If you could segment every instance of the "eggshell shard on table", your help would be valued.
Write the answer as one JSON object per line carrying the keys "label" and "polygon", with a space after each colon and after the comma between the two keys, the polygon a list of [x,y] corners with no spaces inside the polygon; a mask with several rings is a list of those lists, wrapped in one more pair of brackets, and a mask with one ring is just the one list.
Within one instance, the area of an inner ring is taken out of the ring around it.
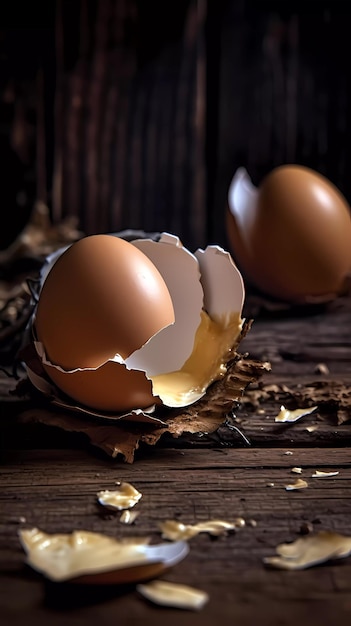
{"label": "eggshell shard on table", "polygon": [[339,473],[339,471],[332,471],[328,472],[317,470],[312,474],[312,478],[316,478],[321,479],[329,478],[337,476]]}
{"label": "eggshell shard on table", "polygon": [[[64,268],[63,277],[72,269],[67,261],[75,244],[48,258],[49,270],[45,265],[42,271],[38,305],[33,327],[36,357],[46,374],[42,375],[39,368],[27,361],[28,378],[41,392],[51,396],[57,404],[101,416],[110,414],[149,421],[156,405],[161,403],[167,407],[182,407],[194,403],[204,395],[209,385],[225,374],[227,362],[238,344],[243,323],[241,316],[244,297],[244,287],[241,275],[228,252],[217,246],[210,246],[193,254],[182,245],[178,237],[163,232],[158,242],[151,239],[138,239],[123,243],[134,250],[140,260],[146,259],[148,271],[156,271],[156,288],[153,276],[151,294],[143,283],[136,312],[133,309],[132,322],[128,317],[128,300],[133,300],[133,294],[127,293],[119,332],[130,323],[134,327],[140,317],[149,316],[165,296],[166,302],[163,327],[158,313],[158,321],[151,321],[152,332],[146,332],[140,346],[135,348],[135,336],[132,329],[127,329],[133,347],[128,349],[123,331],[123,349],[118,350],[117,332],[112,333],[115,341],[110,348],[106,326],[102,328],[105,318],[112,329],[117,324],[113,312],[122,296],[115,284],[118,271],[109,267],[113,260],[113,256],[102,262],[99,257],[98,272],[94,266],[93,254],[90,259],[91,282],[102,275],[107,262],[110,281],[102,286],[105,290],[102,315],[97,304],[94,309],[98,327],[92,343],[89,338],[93,332],[91,311],[86,314],[86,308],[79,301],[78,284],[74,282],[67,288],[62,278],[58,295],[54,278],[60,268]],[[44,325],[49,325],[49,337],[61,354],[61,362],[51,360],[42,334]],[[102,236],[110,248],[111,240],[120,239],[115,235],[98,235],[85,238],[77,243],[96,242]],[[70,323],[69,348],[62,346],[59,337]],[[62,307],[61,296],[63,291],[67,300],[63,316],[65,323],[63,328],[56,309]],[[89,327],[83,350],[83,364],[79,366],[79,355],[85,328]],[[150,314],[142,305],[146,289]],[[77,254],[78,276],[81,277],[83,264]],[[81,339],[75,347],[75,328],[80,325],[78,332]],[[99,286],[93,285],[92,290],[96,297],[100,295]],[[84,277],[86,294],[90,294],[88,281]],[[113,295],[105,302],[111,288]],[[75,304],[67,298],[67,292]],[[72,306],[74,323],[71,316]]]}
{"label": "eggshell shard on table", "polygon": [[279,544],[276,549],[277,555],[264,558],[264,563],[268,566],[280,569],[291,570],[300,570],[320,564],[332,559],[345,558],[351,554],[351,537],[339,534],[328,530],[315,533],[311,533],[298,539],[291,543]]}
{"label": "eggshell shard on table", "polygon": [[296,483],[286,485],[285,488],[288,491],[293,491],[307,488],[308,486],[308,482],[302,479],[298,479],[294,482]]}
{"label": "eggshell shard on table", "polygon": [[229,187],[226,221],[228,239],[235,261],[248,280],[262,291],[276,298],[297,303],[311,303],[331,300],[346,289],[351,273],[351,210],[347,201],[338,189],[324,176],[306,167],[288,164],[277,167],[267,174],[258,187],[254,186],[245,168],[238,168]]}
{"label": "eggshell shard on table", "polygon": [[122,510],[131,508],[137,504],[142,497],[142,494],[132,485],[126,482],[122,482],[117,490],[103,490],[97,493],[98,500],[101,505],[113,509]]}
{"label": "eggshell shard on table", "polygon": [[151,545],[143,539],[136,538],[126,541],[120,540],[98,533],[83,530],[75,531],[70,534],[48,534],[37,528],[19,530],[20,542],[27,555],[27,562],[30,566],[44,575],[51,580],[57,582],[71,581],[98,584],[116,584],[144,580],[154,575],[158,575],[167,569],[175,565],[188,555],[189,549],[187,542],[179,542]]}
{"label": "eggshell shard on table", "polygon": [[203,608],[210,598],[207,593],[201,590],[189,586],[162,580],[156,580],[149,583],[137,586],[137,591],[148,600],[159,605],[182,609],[186,609],[199,610]]}
{"label": "eggshell shard on table", "polygon": [[275,422],[286,423],[293,423],[297,421],[303,417],[312,413],[319,408],[316,406],[291,410],[287,409],[282,405],[278,414],[275,418]]}
{"label": "eggshell shard on table", "polygon": [[129,509],[124,509],[121,514],[119,519],[120,523],[128,525],[132,525],[140,514],[140,511],[132,511]]}
{"label": "eggshell shard on table", "polygon": [[213,536],[218,536],[226,534],[231,531],[237,530],[245,525],[245,521],[240,518],[234,522],[230,522],[223,520],[212,519],[192,525],[190,524],[185,524],[177,520],[167,520],[163,522],[160,522],[159,526],[162,533],[163,538],[174,541],[177,540],[188,540],[196,536],[201,533],[207,533]]}

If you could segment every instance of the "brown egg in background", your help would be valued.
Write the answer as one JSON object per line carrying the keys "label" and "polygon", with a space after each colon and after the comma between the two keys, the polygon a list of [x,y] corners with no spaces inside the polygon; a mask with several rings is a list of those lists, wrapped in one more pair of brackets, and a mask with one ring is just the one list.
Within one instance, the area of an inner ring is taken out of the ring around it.
{"label": "brown egg in background", "polygon": [[233,195],[229,195],[229,207],[226,213],[227,238],[234,258],[246,278],[262,291],[276,298],[297,303],[301,303],[316,299],[331,299],[342,292],[347,278],[351,271],[351,218],[350,207],[342,194],[327,178],[308,168],[298,165],[283,165],[272,170],[263,180],[255,192],[246,201],[256,206],[248,207],[251,213],[246,227],[244,215],[240,223],[233,214]]}

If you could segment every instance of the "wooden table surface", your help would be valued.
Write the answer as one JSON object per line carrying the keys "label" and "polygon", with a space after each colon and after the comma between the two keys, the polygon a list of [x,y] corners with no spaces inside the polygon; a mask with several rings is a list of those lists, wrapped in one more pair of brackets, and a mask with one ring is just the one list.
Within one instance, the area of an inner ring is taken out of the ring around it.
{"label": "wooden table surface", "polygon": [[[249,626],[264,625],[336,625],[351,624],[351,557],[332,561],[300,571],[288,571],[266,567],[262,559],[274,555],[277,544],[294,540],[307,533],[326,529],[351,536],[351,402],[350,395],[351,369],[351,300],[346,298],[327,306],[306,309],[268,310],[258,305],[253,326],[239,348],[253,358],[271,362],[271,370],[247,389],[231,423],[213,433],[162,439],[156,446],[140,446],[133,463],[111,458],[90,442],[84,434],[68,432],[56,427],[21,420],[24,404],[8,392],[14,382],[10,379],[2,379],[0,498],[0,625],[78,625],[141,624],[145,625],[214,624]],[[70,532],[76,529],[94,530],[115,537],[148,536],[157,543],[161,540],[159,521],[174,518],[188,525],[215,518],[232,521],[240,517],[247,523],[235,532],[215,538],[205,532],[189,540],[190,551],[185,559],[162,575],[162,579],[192,586],[208,592],[209,602],[199,611],[184,610],[153,605],[139,595],[134,585],[99,587],[51,583],[26,565],[18,534],[19,529],[37,527],[47,532]],[[119,516],[97,505],[96,492],[114,488],[116,481],[128,481],[144,494],[137,506],[140,513],[134,524],[128,527],[120,523]],[[281,404],[291,409],[315,404],[318,409],[294,423],[275,423]],[[306,479],[308,488],[288,492],[285,487],[298,478]],[[315,470],[340,472],[334,477],[323,479],[311,478]],[[293,466],[302,467],[301,477],[290,472]]]}

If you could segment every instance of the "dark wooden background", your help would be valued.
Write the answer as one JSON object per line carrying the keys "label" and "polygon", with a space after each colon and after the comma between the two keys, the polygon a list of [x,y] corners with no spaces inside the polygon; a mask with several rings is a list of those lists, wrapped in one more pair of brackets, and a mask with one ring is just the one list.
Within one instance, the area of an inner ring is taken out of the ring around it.
{"label": "dark wooden background", "polygon": [[275,165],[292,161],[307,165],[327,175],[351,201],[351,91],[349,48],[351,25],[350,2],[330,1],[188,0],[165,2],[134,0],[60,0],[43,3],[14,1],[0,5],[0,132],[1,180],[0,247],[5,249],[28,220],[38,199],[48,205],[54,222],[73,214],[84,233],[110,232],[127,228],[174,231],[191,247],[216,242],[226,245],[224,213],[229,182],[237,167],[244,164],[256,183]]}

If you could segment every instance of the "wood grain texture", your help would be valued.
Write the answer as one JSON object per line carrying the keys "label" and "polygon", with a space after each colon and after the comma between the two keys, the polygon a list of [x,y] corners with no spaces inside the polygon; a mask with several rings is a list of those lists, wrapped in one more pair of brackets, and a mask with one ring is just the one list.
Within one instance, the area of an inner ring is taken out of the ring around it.
{"label": "wood grain texture", "polygon": [[[108,458],[90,445],[84,437],[47,426],[19,424],[16,417],[29,403],[8,394],[15,382],[8,378],[2,384],[0,499],[0,557],[1,561],[0,614],[5,624],[48,624],[77,624],[114,623],[117,615],[122,623],[158,624],[167,619],[170,624],[212,624],[219,620],[226,626],[237,622],[249,626],[253,623],[295,625],[298,619],[304,624],[347,625],[350,618],[350,558],[301,572],[286,572],[265,569],[262,558],[273,555],[278,543],[296,539],[310,525],[314,530],[329,529],[350,535],[351,482],[350,425],[347,421],[338,424],[338,412],[349,408],[350,360],[347,348],[351,301],[343,300],[321,310],[272,313],[261,311],[243,342],[243,349],[258,358],[271,360],[272,370],[260,383],[248,389],[235,409],[231,423],[212,436],[188,437],[163,441],[162,446],[139,448],[134,465]],[[115,536],[150,535],[153,541],[160,541],[158,522],[174,518],[188,524],[206,520],[212,517],[230,520],[243,516],[247,525],[235,533],[215,540],[204,534],[191,539],[189,557],[164,576],[168,580],[189,584],[207,591],[211,597],[208,605],[199,613],[184,612],[152,606],[139,597],[134,587],[94,589],[50,584],[26,567],[17,534],[20,527],[38,526],[49,532],[71,531],[75,528],[94,530]],[[95,494],[102,489],[112,489],[119,480],[131,481],[144,495],[139,504],[140,514],[133,526],[122,526],[116,515],[98,506]],[[293,424],[278,424],[273,421],[281,403],[311,403],[318,391],[324,398],[318,411]],[[297,479],[290,469],[300,467],[309,487],[300,491],[286,491],[285,486]],[[316,479],[311,476],[315,470],[338,471],[339,475],[328,479]],[[314,374],[316,363],[321,361],[328,365],[329,374]],[[239,428],[251,442],[250,448],[235,428]],[[312,424],[319,427],[311,433],[305,429]]]}
{"label": "wood grain texture", "polygon": [[[232,520],[240,516],[246,520],[247,526],[232,534],[212,540],[208,535],[200,535],[190,541],[190,553],[186,560],[163,576],[168,580],[189,584],[206,590],[210,595],[209,605],[199,614],[181,613],[184,624],[211,624],[215,618],[228,625],[238,618],[246,625],[257,615],[258,604],[265,609],[259,621],[268,625],[284,613],[284,624],[293,624],[297,616],[307,616],[307,607],[315,607],[308,623],[328,624],[325,612],[333,609],[339,625],[347,622],[351,566],[348,560],[322,568],[300,572],[282,572],[264,569],[262,558],[273,554],[277,543],[297,538],[304,523],[313,522],[315,529],[329,528],[342,533],[348,533],[351,510],[351,464],[348,450],[295,449],[292,456],[283,448],[274,450],[158,450],[141,458],[137,464],[130,466],[74,450],[7,452],[3,459],[1,478],[1,507],[0,546],[2,577],[0,600],[1,615],[11,623],[20,624],[26,614],[32,623],[44,624],[49,614],[51,623],[58,624],[63,610],[67,624],[81,623],[92,624],[103,617],[108,624],[117,611],[122,624],[138,618],[146,624],[157,623],[166,619],[176,624],[180,613],[171,609],[157,610],[140,599],[132,586],[127,589],[84,590],[64,585],[44,584],[42,579],[23,566],[23,554],[17,538],[18,528],[37,526],[49,532],[70,532],[74,529],[90,529],[116,537],[150,535],[154,541],[160,541],[158,522],[167,519],[177,519],[185,523],[194,523],[212,518]],[[118,522],[119,516],[98,507],[95,494],[101,489],[112,488],[116,480],[128,480],[142,492],[143,496],[137,507],[141,512],[134,526],[126,527]],[[294,476],[290,470],[293,465],[300,465],[310,486],[301,492],[287,492],[284,487]],[[336,468],[341,473],[333,479],[321,480],[309,478],[315,468]],[[11,587],[11,596],[3,591]],[[13,597],[21,598],[14,606]],[[255,520],[256,526],[250,526],[250,520]]]}
{"label": "wood grain texture", "polygon": [[[350,401],[351,377],[350,330],[351,302],[349,297],[324,306],[292,308],[248,292],[244,314],[255,322],[240,348],[252,358],[271,362],[271,372],[245,392],[224,425],[215,432],[164,439],[156,446],[140,446],[133,466],[108,457],[91,445],[83,434],[67,432],[54,426],[20,422],[19,412],[36,410],[31,399],[12,395],[16,380],[0,376],[0,623],[6,626],[81,626],[120,624],[207,626],[254,626],[350,626],[351,557],[301,572],[267,570],[262,558],[273,555],[277,543],[294,540],[308,529],[329,529],[350,535],[351,504]],[[28,203],[33,201],[33,185],[51,205],[56,222],[69,213],[77,216],[89,230],[112,230],[127,227],[174,231],[187,241],[224,240],[224,213],[228,183],[237,166],[245,165],[256,183],[269,168],[285,160],[300,161],[325,173],[349,196],[349,62],[341,44],[348,38],[349,22],[339,3],[288,3],[235,1],[217,4],[187,1],[163,9],[161,30],[141,2],[82,0],[76,3],[57,2],[58,12],[47,31],[30,53],[36,30],[16,32],[12,45],[20,50],[12,76],[6,73],[1,109],[6,147],[13,128],[21,159],[35,136],[40,160],[35,181],[32,155],[28,168],[19,167],[16,192],[26,190]],[[210,593],[209,604],[199,613],[154,607],[139,597],[134,587],[92,588],[51,584],[26,566],[18,537],[19,528],[38,526],[52,533],[86,528],[118,537],[147,534],[159,542],[158,522],[171,518],[194,524],[212,517],[232,520],[243,516],[247,525],[234,533],[214,539],[203,533],[190,541],[190,555],[164,578],[198,587]],[[143,494],[135,526],[122,526],[118,516],[98,506],[96,492],[113,488],[119,480],[131,481]],[[289,408],[318,405],[318,410],[293,424],[277,424],[274,419],[283,403]],[[46,128],[24,123],[35,102],[39,113],[46,106]],[[301,466],[307,489],[287,492],[285,486],[297,479],[290,469]],[[19,207],[12,188],[3,193],[19,224]],[[324,479],[311,478],[314,470],[339,471],[335,477]],[[9,40],[5,39],[1,67],[6,69]],[[57,28],[56,64],[52,59]],[[8,241],[9,233],[4,230],[0,241]],[[43,50],[47,43],[48,56],[44,63]],[[28,60],[22,53],[25,39]],[[22,187],[24,172],[29,182]],[[39,58],[40,80],[36,81]]]}
{"label": "wood grain texture", "polygon": [[68,214],[78,217],[80,229],[97,232],[133,228],[173,231],[192,247],[212,242],[226,244],[225,215],[228,187],[236,168],[244,165],[257,184],[272,167],[291,161],[310,166],[330,178],[350,201],[350,83],[349,62],[342,43],[348,40],[349,10],[347,2],[328,0],[316,1],[233,0],[216,3],[183,0],[168,6],[151,0],[146,4],[136,0],[77,0],[72,6],[60,0],[42,6],[36,1],[26,10],[15,0],[1,9],[1,153],[6,167],[2,191],[5,210],[0,229],[0,246],[7,246],[24,226],[36,200],[47,202],[56,223]]}

